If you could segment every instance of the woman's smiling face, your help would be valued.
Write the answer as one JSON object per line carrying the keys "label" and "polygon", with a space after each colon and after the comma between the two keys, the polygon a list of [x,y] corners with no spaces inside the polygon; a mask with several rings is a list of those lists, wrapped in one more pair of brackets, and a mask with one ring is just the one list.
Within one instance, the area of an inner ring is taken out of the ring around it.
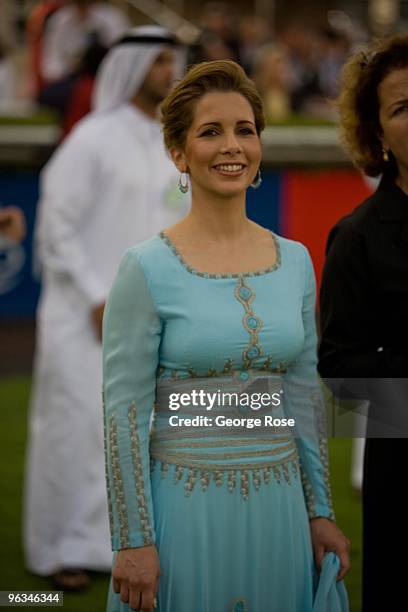
{"label": "woman's smiling face", "polygon": [[173,152],[173,159],[180,171],[188,171],[193,189],[197,188],[202,192],[218,196],[232,197],[245,191],[254,179],[261,161],[261,142],[256,130],[254,114],[251,106],[247,99],[239,93],[232,91],[230,92],[210,92],[201,97],[196,103],[193,122],[187,133],[184,151]]}

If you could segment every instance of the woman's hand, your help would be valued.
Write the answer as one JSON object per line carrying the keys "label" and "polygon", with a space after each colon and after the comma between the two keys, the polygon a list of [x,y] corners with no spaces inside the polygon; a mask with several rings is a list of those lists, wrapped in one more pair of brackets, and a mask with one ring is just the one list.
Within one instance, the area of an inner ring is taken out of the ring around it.
{"label": "woman's hand", "polygon": [[340,569],[336,580],[342,580],[350,567],[349,551],[351,543],[344,535],[340,529],[329,519],[321,517],[317,517],[310,520],[310,525],[312,541],[316,566],[320,573],[323,558],[326,553],[331,552],[335,552],[338,556],[340,560]]}
{"label": "woman's hand", "polygon": [[142,612],[152,612],[156,606],[155,598],[157,593],[160,570],[158,553],[155,546],[151,545],[146,547],[123,549],[118,552],[112,573],[113,583],[113,588],[116,593],[120,593],[120,598],[123,603],[128,603],[130,608]]}

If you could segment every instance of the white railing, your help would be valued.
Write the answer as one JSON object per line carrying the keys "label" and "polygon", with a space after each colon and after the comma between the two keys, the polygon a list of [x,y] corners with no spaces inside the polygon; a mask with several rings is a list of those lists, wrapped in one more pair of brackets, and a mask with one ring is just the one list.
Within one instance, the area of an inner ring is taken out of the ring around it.
{"label": "white railing", "polygon": [[192,44],[197,41],[201,34],[201,30],[191,22],[185,19],[172,9],[166,6],[158,0],[125,0],[126,4],[136,9],[140,12],[159,25],[166,28],[178,37],[184,44]]}

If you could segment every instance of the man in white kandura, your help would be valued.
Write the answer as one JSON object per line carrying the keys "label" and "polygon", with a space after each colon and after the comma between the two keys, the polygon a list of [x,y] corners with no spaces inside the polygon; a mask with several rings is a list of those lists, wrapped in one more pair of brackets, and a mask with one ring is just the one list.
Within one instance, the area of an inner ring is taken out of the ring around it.
{"label": "man in white kandura", "polygon": [[38,310],[37,342],[30,422],[30,437],[27,465],[25,508],[25,550],[27,567],[36,574],[53,575],[55,584],[64,589],[79,590],[89,583],[88,570],[108,570],[112,566],[104,470],[101,395],[101,326],[104,303],[122,255],[127,248],[150,237],[182,216],[189,204],[177,188],[177,174],[165,151],[157,116],[158,106],[167,94],[176,75],[177,58],[181,59],[181,51],[167,31],[153,25],[131,29],[108,53],[98,72],[93,112],[80,122],[46,166],[41,177],[41,195],[36,232],[38,251],[43,273],[43,287]]}

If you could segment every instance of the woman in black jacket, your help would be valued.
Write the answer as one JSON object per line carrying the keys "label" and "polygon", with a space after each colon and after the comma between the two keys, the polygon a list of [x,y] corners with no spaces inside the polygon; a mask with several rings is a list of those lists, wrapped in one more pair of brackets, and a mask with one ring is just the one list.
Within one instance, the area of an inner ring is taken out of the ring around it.
{"label": "woman in black jacket", "polygon": [[334,227],[329,237],[321,294],[321,337],[319,371],[322,376],[330,379],[330,385],[340,397],[354,397],[370,401],[364,472],[363,501],[364,530],[363,535],[363,612],[385,609],[392,611],[405,609],[405,568],[399,559],[401,553],[405,556],[408,543],[408,524],[406,514],[406,474],[408,470],[408,326],[408,36],[399,35],[371,44],[368,49],[353,56],[344,67],[339,106],[343,140],[357,166],[370,176],[383,176],[376,192]]}

